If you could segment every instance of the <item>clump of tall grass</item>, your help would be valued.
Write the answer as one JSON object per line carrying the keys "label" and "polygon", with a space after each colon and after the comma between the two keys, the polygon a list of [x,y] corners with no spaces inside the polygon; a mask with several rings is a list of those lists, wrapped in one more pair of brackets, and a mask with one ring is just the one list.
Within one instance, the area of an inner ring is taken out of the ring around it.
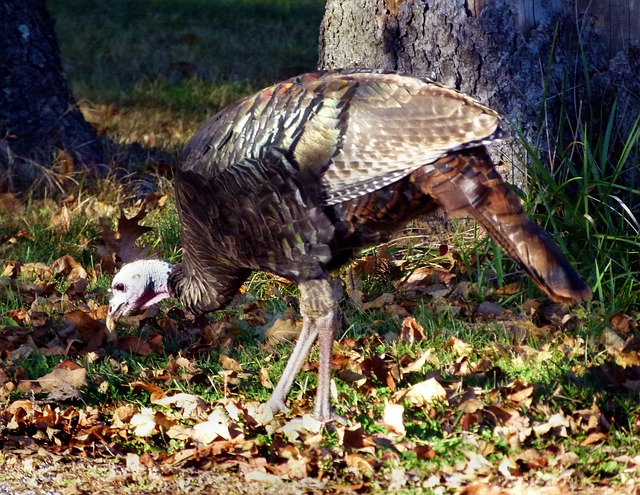
{"label": "clump of tall grass", "polygon": [[630,165],[639,159],[640,129],[640,117],[633,125],[623,141],[613,139],[616,108],[614,104],[604,132],[590,122],[580,122],[576,127],[575,135],[568,146],[558,145],[554,162],[548,168],[528,142],[522,142],[530,157],[530,183],[524,201],[532,215],[542,222],[545,228],[552,233],[565,252],[570,253],[593,289],[595,298],[603,304],[605,310],[612,312],[636,308],[640,299],[640,226],[639,218],[640,191],[632,186],[637,167]]}
{"label": "clump of tall grass", "polygon": [[[528,155],[530,182],[525,197],[525,206],[554,236],[565,252],[571,254],[575,263],[594,291],[594,300],[602,304],[605,312],[636,310],[640,302],[640,198],[638,161],[640,161],[640,116],[625,129],[624,118],[620,118],[617,99],[611,104],[593,94],[588,63],[582,46],[576,63],[577,71],[573,74],[565,74],[565,82],[559,96],[560,105],[557,125],[547,125],[549,82],[555,47],[555,39],[550,56],[538,124],[539,134],[534,143],[521,138],[522,144]],[[544,134],[551,146],[547,164],[542,159],[538,144]]]}

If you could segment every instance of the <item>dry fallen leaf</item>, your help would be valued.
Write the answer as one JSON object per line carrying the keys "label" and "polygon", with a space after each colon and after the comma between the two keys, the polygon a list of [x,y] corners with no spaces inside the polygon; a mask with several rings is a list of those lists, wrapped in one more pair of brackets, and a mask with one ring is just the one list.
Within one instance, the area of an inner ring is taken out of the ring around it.
{"label": "dry fallen leaf", "polygon": [[546,422],[542,423],[534,424],[533,431],[539,436],[543,436],[550,432],[554,436],[567,437],[567,429],[570,425],[569,421],[562,412],[558,412],[550,417]]}
{"label": "dry fallen leaf", "polygon": [[243,372],[243,368],[240,363],[234,359],[221,353],[219,357],[219,362],[223,369],[228,371]]}
{"label": "dry fallen leaf", "polygon": [[63,275],[69,282],[76,282],[80,279],[87,279],[88,277],[87,273],[80,263],[75,260],[71,255],[65,255],[51,263],[51,270],[56,274]]}
{"label": "dry fallen leaf", "polygon": [[71,175],[75,172],[76,166],[75,161],[72,153],[65,149],[54,149],[54,160],[52,166],[56,173],[61,176],[66,176]]}
{"label": "dry fallen leaf", "polygon": [[187,419],[197,419],[203,417],[207,408],[206,402],[200,397],[191,394],[183,393],[178,393],[174,395],[156,398],[152,396],[151,403],[169,408],[173,407],[181,409],[181,417]]}
{"label": "dry fallen leaf", "polygon": [[601,338],[608,351],[612,354],[615,354],[619,352],[624,348],[625,344],[625,340],[621,337],[615,332],[610,329],[605,328],[602,334]]}
{"label": "dry fallen leaf", "polygon": [[156,192],[152,192],[147,194],[141,204],[141,209],[149,212],[157,208],[157,209],[162,210],[165,206],[169,196],[168,194],[161,194]]}
{"label": "dry fallen leaf", "polygon": [[38,261],[33,263],[26,263],[22,266],[21,273],[26,279],[30,279],[35,278],[41,281],[47,281],[51,280],[52,276],[51,268],[47,265]]}
{"label": "dry fallen leaf", "polygon": [[281,318],[274,321],[272,325],[265,331],[265,339],[269,345],[273,345],[285,342],[292,342],[296,341],[302,329],[302,322],[297,322],[296,320],[288,318]]}
{"label": "dry fallen leaf", "polygon": [[607,440],[609,436],[608,434],[600,432],[596,432],[588,435],[581,443],[582,446],[588,446],[593,444],[600,443]]}
{"label": "dry fallen leaf", "polygon": [[436,457],[436,451],[427,445],[420,445],[416,446],[412,449],[416,456],[420,460],[430,460]]}
{"label": "dry fallen leaf", "polygon": [[111,202],[107,203],[99,201],[96,197],[89,197],[78,206],[82,211],[82,215],[91,218],[112,217],[117,210],[117,207]]}
{"label": "dry fallen leaf", "polygon": [[414,360],[407,362],[405,360],[401,360],[402,364],[401,372],[404,374],[421,371],[425,364],[428,363],[435,366],[440,365],[439,360],[436,355],[432,351],[432,349],[427,349],[426,351],[422,351],[420,348],[418,352],[418,357]]}
{"label": "dry fallen leaf", "polygon": [[[449,286],[456,276],[454,272],[440,268],[428,267],[422,267],[414,270],[407,276],[400,280],[394,283],[394,285],[399,292],[410,292],[415,291],[422,287],[437,285]],[[446,288],[446,293],[450,293],[450,288]]]}
{"label": "dry fallen leaf", "polygon": [[507,387],[506,394],[508,400],[515,403],[520,403],[519,406],[529,407],[531,403],[534,390],[533,385],[529,385],[517,380],[511,384]]}
{"label": "dry fallen leaf", "polygon": [[454,336],[453,335],[445,345],[445,350],[450,350],[454,355],[459,356],[470,356],[473,351],[473,346],[469,344]]}
{"label": "dry fallen leaf", "polygon": [[518,281],[505,285],[496,289],[496,294],[501,297],[505,298],[522,292],[522,282]]}
{"label": "dry fallen leaf", "polygon": [[528,484],[524,481],[518,481],[512,488],[503,488],[497,485],[481,484],[476,483],[465,487],[460,493],[460,495],[568,495],[573,492],[567,485],[555,486],[551,485],[547,486],[538,486],[535,484]]}
{"label": "dry fallen leaf", "polygon": [[427,380],[413,385],[407,389],[401,390],[394,394],[393,397],[394,402],[406,401],[413,405],[413,406],[420,407],[428,406],[436,402],[440,402],[446,399],[447,395],[445,390],[434,377]]}
{"label": "dry fallen leaf", "polygon": [[269,379],[268,371],[267,368],[263,367],[259,369],[259,379],[262,386],[268,389],[273,389],[273,385]]}
{"label": "dry fallen leaf", "polygon": [[361,275],[371,275],[377,272],[377,264],[376,257],[372,255],[368,255],[356,260],[352,264],[351,268],[355,274]]}
{"label": "dry fallen leaf", "polygon": [[375,461],[369,457],[365,457],[359,454],[351,453],[346,455],[345,459],[347,466],[361,472],[372,473],[374,469],[373,462]]}
{"label": "dry fallen leaf", "polygon": [[58,211],[51,216],[50,223],[50,228],[58,234],[66,234],[69,230],[71,226],[71,213],[69,209],[65,204]]}
{"label": "dry fallen leaf", "polygon": [[209,444],[219,437],[230,441],[231,435],[229,430],[230,418],[224,407],[217,406],[209,416],[207,420],[201,423],[196,424],[193,428],[193,438],[198,441],[204,444]]}
{"label": "dry fallen leaf", "polygon": [[2,277],[8,277],[14,280],[18,276],[21,270],[21,264],[16,260],[4,260],[3,264],[3,268]]}
{"label": "dry fallen leaf", "polygon": [[481,317],[487,319],[493,319],[502,315],[507,311],[501,306],[497,304],[488,301],[484,301],[479,304],[474,313],[475,317]]}
{"label": "dry fallen leaf", "polygon": [[381,309],[388,305],[392,304],[395,298],[394,294],[388,293],[384,293],[372,301],[362,304],[362,310]]}
{"label": "dry fallen leaf", "polygon": [[480,475],[488,475],[493,469],[492,463],[488,461],[485,457],[477,453],[473,452],[464,452],[468,459],[468,462],[466,466],[464,471],[466,476],[472,477],[476,477]]}
{"label": "dry fallen leaf", "polygon": [[405,318],[402,324],[400,335],[400,341],[407,344],[410,344],[414,342],[420,342],[424,340],[425,336],[423,328],[413,317],[410,316]]}
{"label": "dry fallen leaf", "polygon": [[142,473],[146,471],[146,467],[140,462],[140,456],[134,453],[127,453],[126,460],[126,466],[128,471],[132,473]]}
{"label": "dry fallen leaf", "polygon": [[102,322],[92,318],[90,314],[80,310],[74,310],[64,314],[64,319],[68,321],[78,333],[81,340],[86,346],[87,350],[94,351],[101,346],[103,339],[106,334],[106,326]]}
{"label": "dry fallen leaf", "polygon": [[402,405],[386,402],[383,413],[383,423],[386,428],[393,432],[404,436],[406,433],[403,417],[404,413],[404,408]]}
{"label": "dry fallen leaf", "polygon": [[113,413],[112,425],[111,426],[115,429],[121,429],[126,427],[130,422],[132,417],[137,414],[137,408],[131,404],[126,404],[116,408]]}
{"label": "dry fallen leaf", "polygon": [[131,354],[135,354],[145,356],[154,354],[155,352],[151,345],[145,341],[141,338],[136,336],[129,335],[118,339],[115,344],[115,347],[120,350]]}
{"label": "dry fallen leaf", "polygon": [[361,369],[363,374],[368,376],[375,375],[378,380],[395,392],[397,389],[395,380],[392,371],[394,371],[389,363],[384,359],[378,356],[374,356],[369,358],[365,358],[361,363]]}
{"label": "dry fallen leaf", "polygon": [[24,205],[22,201],[13,193],[9,192],[0,193],[0,210],[8,214],[18,214],[24,210]]}
{"label": "dry fallen leaf", "polygon": [[38,382],[42,388],[47,391],[52,391],[56,388],[61,386],[65,383],[76,389],[83,388],[86,384],[87,371],[83,368],[71,369],[67,369],[58,367],[51,372],[37,379]]}
{"label": "dry fallen leaf", "polygon": [[283,426],[278,431],[282,433],[290,442],[295,443],[301,438],[303,438],[310,433],[315,434],[319,433],[323,427],[323,423],[314,418],[311,414],[306,414],[301,418],[294,418],[290,420]]}
{"label": "dry fallen leaf", "polygon": [[101,219],[102,237],[107,247],[116,254],[117,258],[122,262],[130,262],[145,257],[148,253],[148,249],[134,247],[138,238],[147,232],[153,230],[152,228],[139,225],[139,222],[145,217],[147,213],[145,209],[141,208],[135,216],[128,218],[121,211],[117,229],[118,235],[112,231],[105,219]]}
{"label": "dry fallen leaf", "polygon": [[368,378],[364,375],[356,372],[349,369],[339,371],[337,375],[344,383],[354,384],[359,387],[364,386]]}
{"label": "dry fallen leaf", "polygon": [[389,490],[392,491],[399,490],[407,484],[408,480],[406,471],[404,467],[396,467],[391,470],[390,476]]}
{"label": "dry fallen leaf", "polygon": [[157,424],[156,422],[154,409],[143,407],[140,412],[132,416],[130,420],[130,425],[133,429],[134,435],[141,437],[151,436],[155,433]]}
{"label": "dry fallen leaf", "polygon": [[514,495],[509,491],[505,490],[498,486],[494,486],[485,484],[473,484],[463,489],[460,495]]}

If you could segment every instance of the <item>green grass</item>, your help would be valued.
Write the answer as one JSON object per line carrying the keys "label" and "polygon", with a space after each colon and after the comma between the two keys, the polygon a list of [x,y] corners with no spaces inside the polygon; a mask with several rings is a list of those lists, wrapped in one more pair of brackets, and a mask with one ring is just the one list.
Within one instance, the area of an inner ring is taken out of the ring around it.
{"label": "green grass", "polygon": [[176,153],[204,120],[239,98],[269,84],[317,68],[317,40],[324,4],[323,0],[305,0],[143,1],[111,0],[107,3],[94,0],[54,0],[46,4],[56,19],[64,66],[76,97],[88,119],[119,143],[140,142],[150,147],[167,149]]}
{"label": "green grass", "polygon": [[611,312],[636,309],[640,287],[640,267],[637,262],[640,251],[640,226],[638,220],[640,209],[640,191],[627,186],[635,182],[630,176],[636,168],[632,165],[637,162],[640,139],[640,118],[628,131],[628,136],[618,148],[612,145],[612,126],[616,111],[614,105],[604,135],[600,135],[600,129],[586,122],[579,125],[579,132],[571,146],[561,150],[552,172],[540,161],[534,149],[528,148],[533,164],[531,171],[532,187],[527,191],[526,202],[531,212],[558,241],[565,252],[572,253],[574,261],[583,268],[583,272],[590,281],[597,299]]}
{"label": "green grass", "polygon": [[[116,0],[105,2],[87,0],[55,1],[47,3],[57,21],[57,29],[61,36],[62,53],[68,75],[80,97],[88,97],[103,102],[142,101],[135,89],[145,85],[186,82],[193,78],[218,84],[226,82],[259,84],[292,76],[315,66],[317,37],[324,2],[317,0],[288,0],[266,1],[262,0],[180,1],[174,0],[135,2]],[[179,85],[171,91],[185,94],[184,86]],[[209,96],[196,91],[194,98]]]}
{"label": "green grass", "polygon": [[[620,482],[623,478],[619,455],[637,456],[639,409],[634,391],[610,384],[598,371],[601,365],[615,361],[599,338],[613,313],[624,312],[638,320],[640,274],[637,214],[639,192],[625,185],[638,157],[639,125],[623,131],[613,129],[613,116],[601,127],[597,118],[570,123],[562,132],[574,132],[571,146],[560,147],[551,171],[540,158],[536,143],[524,143],[531,162],[532,186],[522,193],[527,210],[553,235],[594,289],[594,302],[575,310],[579,323],[563,332],[558,322],[524,327],[523,304],[540,293],[529,283],[514,295],[500,299],[495,294],[494,279],[507,280],[517,269],[479,230],[465,222],[455,223],[449,244],[458,254],[458,278],[472,282],[473,289],[466,299],[435,300],[421,294],[396,295],[396,301],[406,305],[424,329],[425,341],[410,343],[384,339],[399,332],[403,319],[380,310],[362,311],[345,301],[341,304],[348,320],[334,351],[359,361],[382,357],[391,370],[428,349],[436,357],[419,370],[395,379],[398,390],[436,376],[442,384],[480,397],[485,406],[513,406],[530,425],[560,410],[566,415],[596,407],[611,424],[608,440],[594,448],[580,445],[587,433],[573,431],[569,437],[542,435],[515,447],[495,433],[496,421],[489,413],[467,428],[465,414],[457,405],[426,408],[405,404],[406,442],[432,447],[437,456],[422,461],[407,444],[400,444],[397,461],[388,447],[378,446],[373,455],[380,464],[379,472],[369,473],[345,468],[343,458],[325,453],[345,450],[334,429],[325,429],[321,467],[330,479],[351,482],[371,481],[373,490],[385,491],[384,476],[399,465],[422,483],[441,470],[451,473],[471,453],[482,453],[496,467],[505,457],[515,458],[532,448],[542,456],[559,447],[578,456],[568,467],[590,482]],[[55,0],[47,4],[56,17],[65,66],[84,113],[119,144],[139,143],[171,160],[203,119],[237,98],[271,82],[314,68],[322,1],[170,2],[96,2]],[[261,339],[265,327],[250,320],[252,310],[273,320],[288,307],[297,307],[295,286],[264,274],[253,274],[244,287],[246,292],[230,307],[209,317],[214,321],[229,321],[238,332],[230,349],[203,345],[202,335],[169,300],[158,314],[136,328],[120,327],[120,336],[130,333],[146,338],[158,332],[164,339],[160,354],[135,357],[106,343],[103,356],[91,363],[84,351],[54,358],[35,352],[25,359],[0,360],[0,368],[11,380],[22,375],[35,380],[68,358],[87,368],[89,379],[82,405],[102,410],[107,425],[116,405],[152,406],[149,392],[131,388],[132,381],[152,382],[167,391],[181,391],[201,396],[210,403],[230,396],[242,401],[267,401],[270,391],[261,384],[258,373],[265,366],[274,385],[291,351],[291,345],[266,346]],[[120,211],[103,209],[99,205],[119,204],[131,215],[148,185],[170,195],[171,183],[146,165],[144,158],[133,165],[140,172],[119,184],[111,177],[101,185],[99,194],[81,185],[73,190],[75,198],[66,201],[72,217],[67,230],[52,229],[51,220],[62,208],[60,202],[29,200],[23,213],[0,210],[1,258],[49,264],[64,254],[71,254],[86,267],[96,267],[102,238],[98,218],[106,216],[114,226]],[[71,308],[108,304],[106,292],[110,277],[97,274],[85,297],[65,299],[20,292],[0,283],[1,343],[31,333],[42,350],[67,330],[62,315]],[[388,384],[372,374],[363,390],[336,377],[338,412],[347,415],[351,424],[361,423],[367,436],[388,434],[381,421],[385,401],[394,395]],[[154,228],[139,241],[170,261],[180,262],[179,225],[172,195],[163,208],[152,210],[143,223]],[[389,247],[393,255],[415,269],[448,262],[416,226]],[[158,435],[150,439],[120,438],[116,444],[125,452],[177,451],[190,444]],[[379,270],[361,280],[367,300],[395,291],[393,270]],[[302,371],[291,392],[293,403],[308,409],[316,382],[315,370]],[[188,356],[200,376],[196,381],[176,372],[167,380],[152,381],[179,356]],[[484,299],[500,304],[519,317],[485,321],[473,312]],[[509,403],[508,388],[518,380],[534,386],[531,405]],[[247,429],[263,454],[282,438],[266,429]],[[223,353],[241,363],[243,378],[230,382],[218,359]],[[8,311],[24,309],[45,325],[21,324],[7,316]],[[468,357],[461,356],[446,345],[454,336],[472,347]],[[412,481],[403,493],[430,493]],[[176,323],[177,335],[162,322],[163,316]],[[5,402],[26,397],[13,389]],[[464,373],[465,365],[482,367],[479,372]],[[549,468],[544,475],[557,475],[560,468]],[[55,279],[59,291],[66,288],[64,280]]]}
{"label": "green grass", "polygon": [[[637,260],[640,255],[640,190],[631,186],[638,183],[639,171],[637,164],[640,157],[640,116],[624,127],[625,119],[619,119],[617,99],[610,106],[592,94],[588,65],[584,56],[577,63],[576,73],[565,73],[566,86],[560,96],[561,107],[551,135],[548,129],[546,99],[541,102],[538,125],[539,133],[535,142],[522,142],[529,161],[530,186],[525,193],[524,200],[526,209],[554,238],[586,277],[594,291],[595,299],[609,312],[637,310],[640,291],[640,265]],[[547,136],[554,153],[545,158],[538,148],[543,136]],[[572,86],[584,87],[584,96],[576,101]],[[548,66],[550,71],[554,54],[552,49]]]}

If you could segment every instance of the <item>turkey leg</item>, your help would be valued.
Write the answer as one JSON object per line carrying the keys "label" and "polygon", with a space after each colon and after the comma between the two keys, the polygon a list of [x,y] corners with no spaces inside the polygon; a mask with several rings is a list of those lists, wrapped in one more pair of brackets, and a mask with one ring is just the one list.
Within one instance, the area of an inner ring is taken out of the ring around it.
{"label": "turkey leg", "polygon": [[316,399],[314,414],[315,418],[323,422],[333,419],[333,414],[330,402],[331,376],[332,374],[332,360],[334,337],[334,332],[338,322],[336,309],[330,311],[325,315],[318,318],[315,322],[318,334],[319,359],[318,376]]}
{"label": "turkey leg", "polygon": [[303,326],[296,345],[278,382],[267,404],[273,413],[283,412],[287,412],[286,400],[293,384],[303,364],[309,353],[310,349],[316,340],[318,333],[317,329],[313,321],[308,318],[303,318]]}

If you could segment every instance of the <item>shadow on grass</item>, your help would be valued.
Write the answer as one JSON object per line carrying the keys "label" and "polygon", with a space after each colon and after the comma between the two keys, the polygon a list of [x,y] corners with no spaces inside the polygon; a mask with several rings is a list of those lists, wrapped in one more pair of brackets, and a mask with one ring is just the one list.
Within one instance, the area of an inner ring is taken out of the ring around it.
{"label": "shadow on grass", "polygon": [[236,100],[272,83],[316,68],[318,35],[324,4],[323,0],[226,0],[216,1],[148,0],[133,2],[125,0],[53,0],[47,4],[56,22],[56,28],[67,78],[86,118],[101,134],[114,143],[109,152],[112,165],[128,173],[155,172],[158,165],[172,165],[186,142],[207,119]]}

